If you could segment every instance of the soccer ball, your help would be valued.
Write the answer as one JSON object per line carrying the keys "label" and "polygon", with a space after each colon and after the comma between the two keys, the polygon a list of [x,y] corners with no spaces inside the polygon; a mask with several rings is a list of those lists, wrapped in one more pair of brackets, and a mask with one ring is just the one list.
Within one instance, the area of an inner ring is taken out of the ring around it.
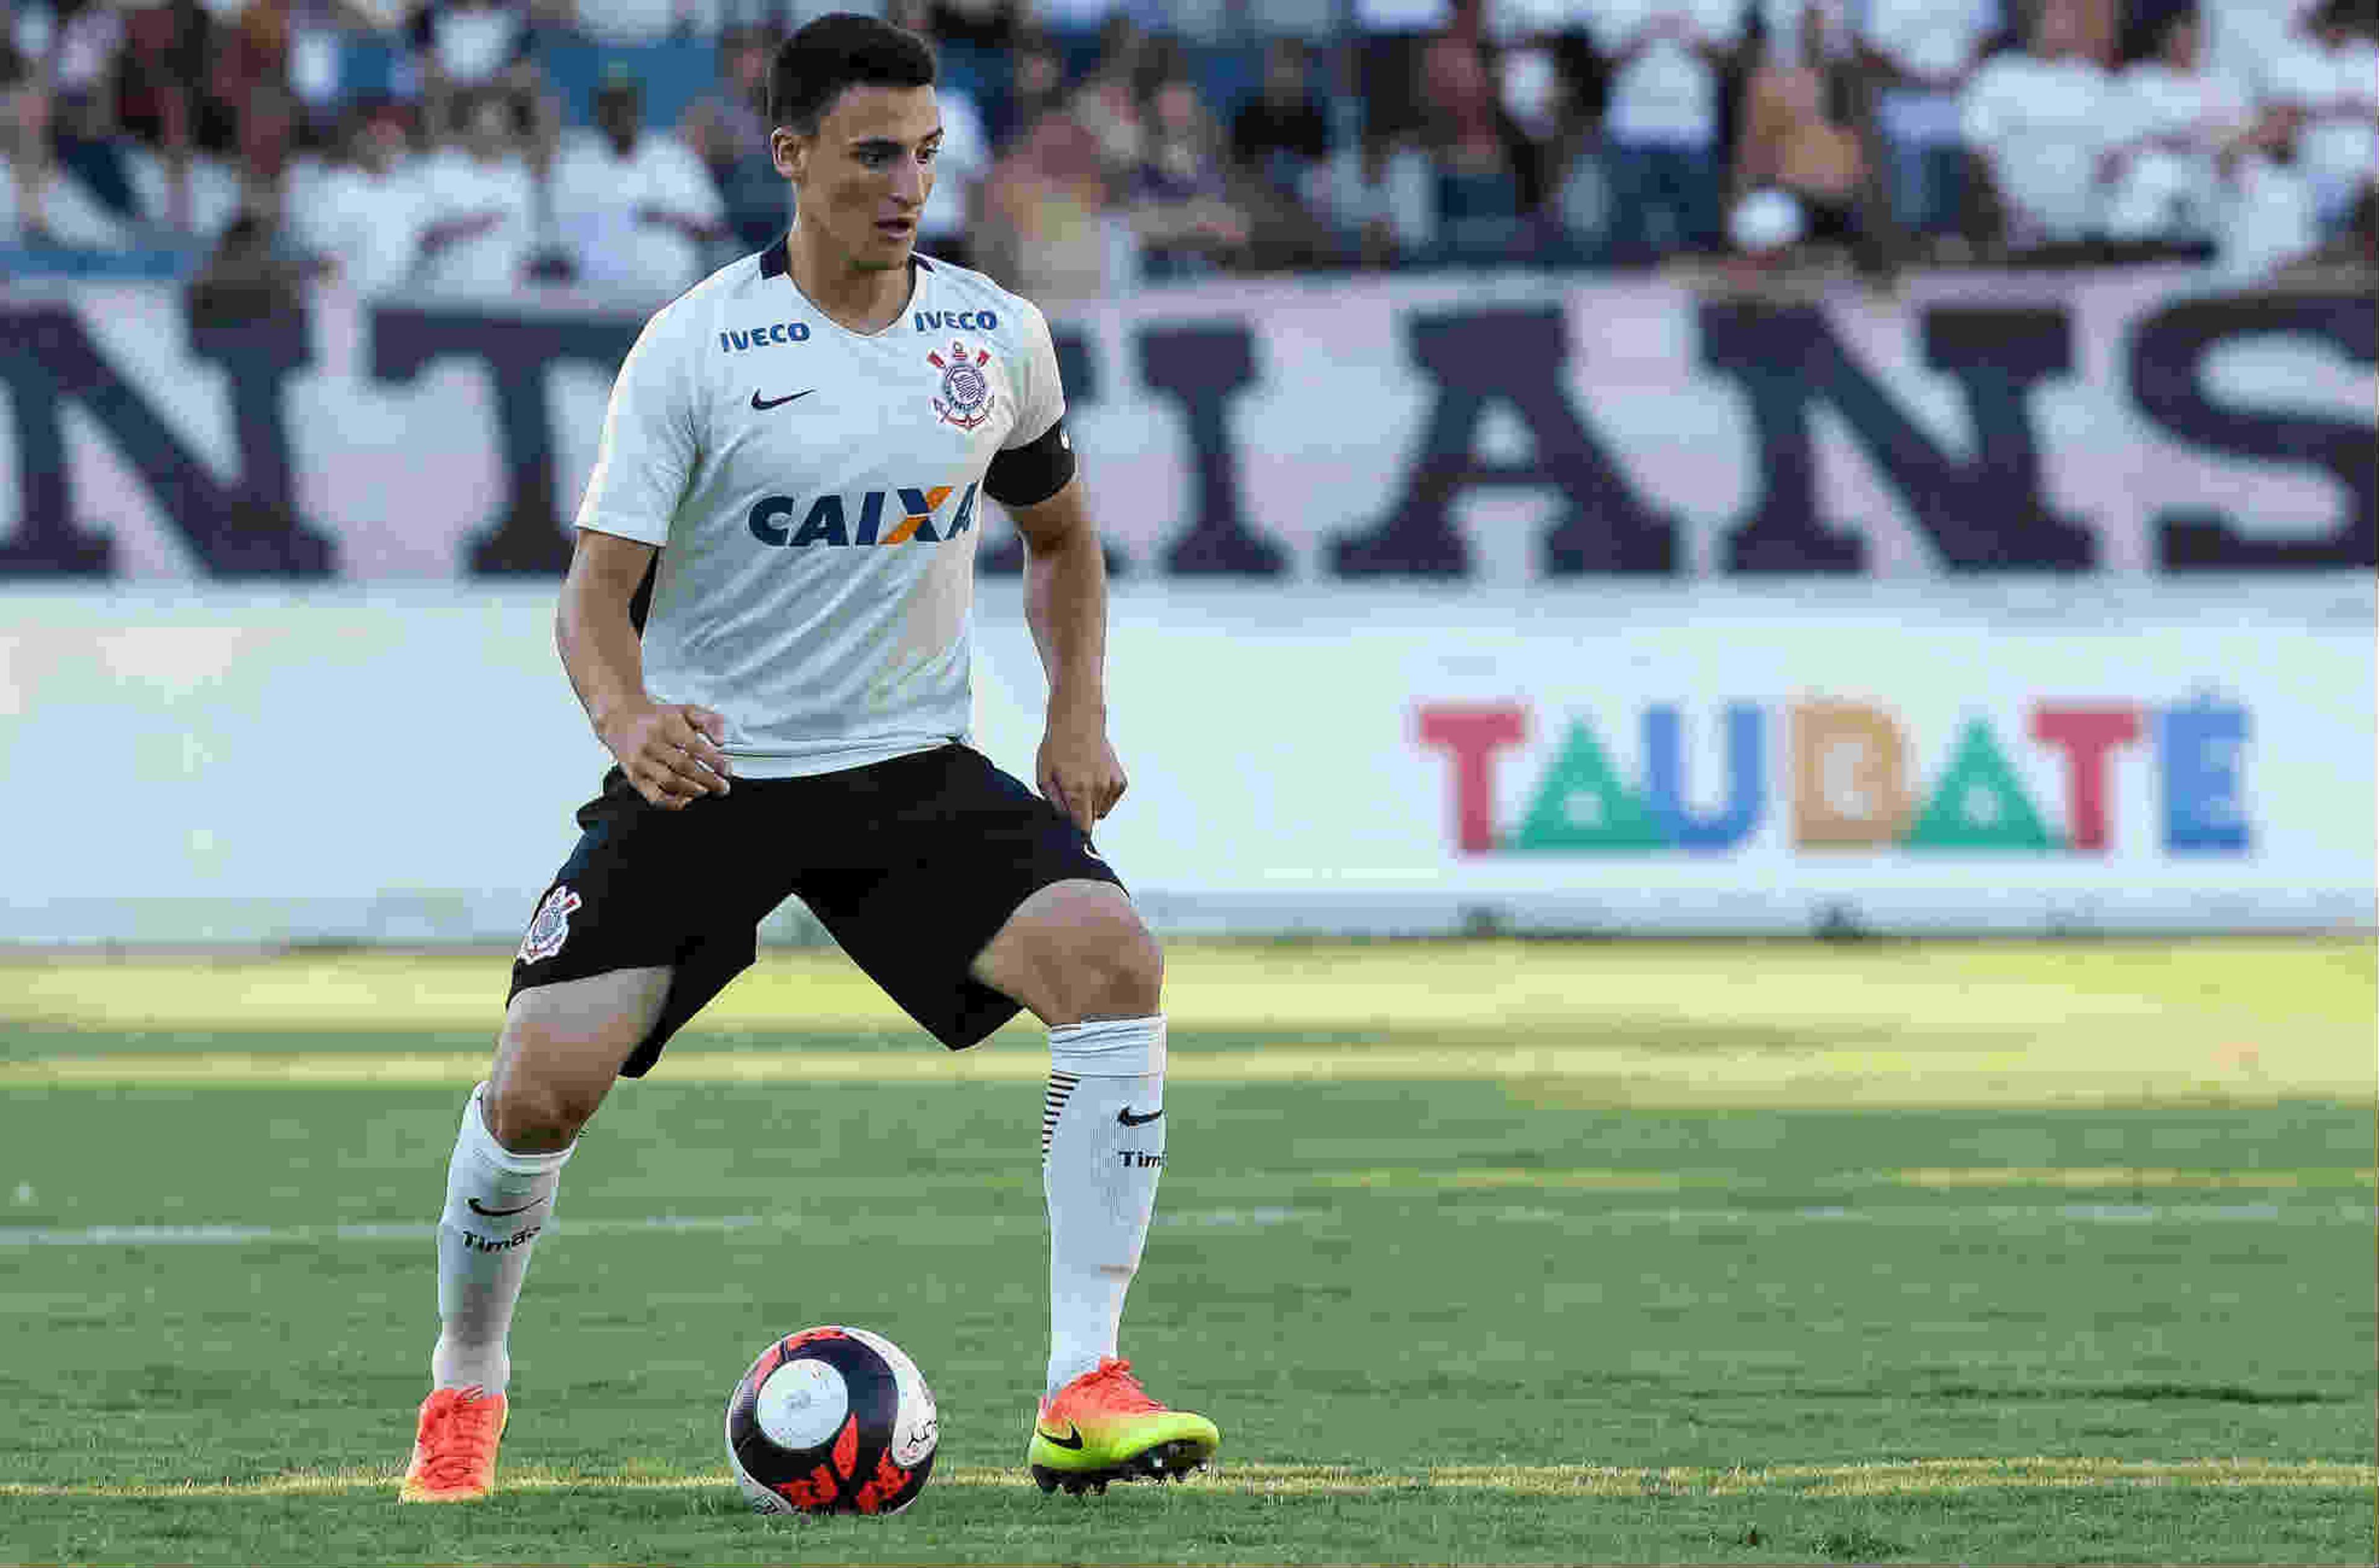
{"label": "soccer ball", "polygon": [[934,1398],[914,1363],[891,1341],[866,1330],[829,1324],[807,1329],[772,1343],[756,1358],[727,1401],[724,1434],[731,1467],[742,1490],[757,1512],[896,1514],[924,1490],[937,1446],[938,1420]]}

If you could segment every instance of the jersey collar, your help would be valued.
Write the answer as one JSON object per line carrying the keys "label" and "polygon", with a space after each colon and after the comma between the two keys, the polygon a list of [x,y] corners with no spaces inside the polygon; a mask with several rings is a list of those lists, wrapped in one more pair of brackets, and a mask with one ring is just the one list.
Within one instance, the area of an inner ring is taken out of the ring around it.
{"label": "jersey collar", "polygon": [[[782,234],[759,255],[761,281],[785,277],[790,284],[790,230]],[[909,259],[912,281],[910,306],[918,307],[923,297],[925,278],[936,270],[927,259],[913,252]],[[862,334],[851,333],[819,310],[818,315],[830,325],[854,337]],[[805,307],[814,310],[818,308],[793,285]]]}

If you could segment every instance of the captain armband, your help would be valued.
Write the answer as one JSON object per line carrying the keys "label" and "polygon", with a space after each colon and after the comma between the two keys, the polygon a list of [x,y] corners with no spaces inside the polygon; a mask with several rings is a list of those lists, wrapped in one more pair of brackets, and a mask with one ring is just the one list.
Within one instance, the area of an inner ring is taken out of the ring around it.
{"label": "captain armband", "polygon": [[1078,464],[1062,417],[1039,437],[1022,446],[998,452],[990,463],[984,482],[984,493],[1006,507],[1028,507],[1055,497],[1073,477]]}

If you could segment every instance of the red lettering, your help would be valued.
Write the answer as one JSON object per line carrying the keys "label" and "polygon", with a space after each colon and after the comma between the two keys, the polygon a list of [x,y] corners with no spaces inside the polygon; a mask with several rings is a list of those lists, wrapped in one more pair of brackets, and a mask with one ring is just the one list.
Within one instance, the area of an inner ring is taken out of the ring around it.
{"label": "red lettering", "polygon": [[1418,735],[1422,745],[1447,750],[1454,766],[1454,811],[1456,842],[1461,853],[1476,855],[1493,850],[1493,758],[1498,751],[1520,743],[1527,735],[1527,711],[1516,705],[1471,705],[1442,704],[1422,706],[1417,712]]}
{"label": "red lettering", "polygon": [[792,1479],[778,1484],[775,1490],[796,1507],[807,1510],[827,1508],[834,1502],[839,1490],[833,1475],[822,1465],[815,1467],[809,1478]]}
{"label": "red lettering", "polygon": [[871,1479],[861,1488],[854,1500],[856,1508],[863,1514],[874,1514],[910,1480],[910,1471],[894,1465],[888,1452],[881,1459]]}
{"label": "red lettering", "polygon": [[2031,718],[2030,732],[2035,740],[2065,752],[2071,843],[2072,850],[2105,854],[2108,841],[2107,761],[2113,751],[2140,738],[2139,710],[2133,706],[2079,706],[2035,705]]}

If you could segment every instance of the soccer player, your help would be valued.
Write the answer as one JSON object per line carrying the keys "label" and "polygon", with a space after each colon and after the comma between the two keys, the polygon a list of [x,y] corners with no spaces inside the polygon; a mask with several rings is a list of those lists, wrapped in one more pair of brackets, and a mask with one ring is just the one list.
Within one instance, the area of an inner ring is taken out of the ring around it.
{"label": "soccer player", "polygon": [[[1027,1460],[1044,1490],[1176,1474],[1202,1465],[1219,1442],[1214,1423],[1152,1400],[1116,1354],[1119,1311],[1141,1258],[1165,1145],[1161,951],[1089,836],[1127,788],[1105,729],[1103,553],[1075,475],[1052,341],[1040,310],[980,276],[912,253],[940,137],[932,53],[912,33],[841,13],[810,22],[783,44],[771,68],[772,158],[797,194],[797,219],[777,245],[719,271],[651,318],[617,377],[557,613],[557,642],[572,684],[617,766],[575,818],[584,834],[538,903],[518,954],[492,1069],[465,1107],[438,1236],[441,1332],[402,1497],[429,1502],[487,1496],[507,1414],[508,1327],[568,1158],[615,1077],[646,1073],[671,1034],[755,958],[755,924],[789,894],[802,899],[861,967],[948,1047],[972,1045],[1025,1007],[1048,1025],[1052,1067],[1041,1133],[1050,1241],[1052,1346]],[[1008,508],[1028,546],[1025,609],[1050,684],[1035,792],[968,747],[972,562],[986,496]]]}

